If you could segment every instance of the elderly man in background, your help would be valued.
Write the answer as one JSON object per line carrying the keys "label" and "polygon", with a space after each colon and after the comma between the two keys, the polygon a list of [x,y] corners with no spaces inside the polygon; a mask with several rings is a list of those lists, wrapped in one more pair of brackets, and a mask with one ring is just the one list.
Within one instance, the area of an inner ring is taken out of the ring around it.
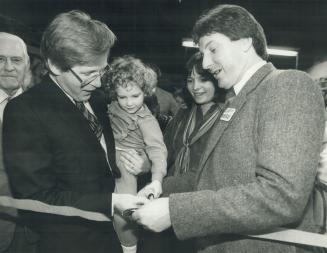
{"label": "elderly man in background", "polygon": [[[0,140],[2,144],[2,126],[4,109],[10,99],[17,96],[22,92],[22,88],[27,77],[28,79],[30,62],[25,43],[21,38],[12,34],[1,32],[0,35],[0,129]],[[22,226],[17,223],[17,211],[12,208],[0,207],[0,252],[34,252],[34,246],[32,243],[28,243],[26,235]],[[4,169],[2,150],[2,145],[0,145],[0,195],[10,196],[11,194],[6,173]]]}

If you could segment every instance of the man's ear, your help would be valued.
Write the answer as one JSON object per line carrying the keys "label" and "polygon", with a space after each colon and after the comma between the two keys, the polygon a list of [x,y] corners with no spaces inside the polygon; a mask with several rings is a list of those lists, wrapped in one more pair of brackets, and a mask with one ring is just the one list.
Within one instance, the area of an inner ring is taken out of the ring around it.
{"label": "man's ear", "polygon": [[47,66],[51,73],[57,76],[61,75],[63,71],[49,59],[47,59],[46,62]]}
{"label": "man's ear", "polygon": [[243,51],[244,52],[248,52],[253,46],[252,42],[252,38],[241,38],[243,39],[239,39],[238,42],[239,42],[241,47]]}
{"label": "man's ear", "polygon": [[243,51],[245,52],[249,51],[249,49],[253,46],[253,42],[252,38],[243,38],[241,39],[240,40],[240,41],[242,45]]}

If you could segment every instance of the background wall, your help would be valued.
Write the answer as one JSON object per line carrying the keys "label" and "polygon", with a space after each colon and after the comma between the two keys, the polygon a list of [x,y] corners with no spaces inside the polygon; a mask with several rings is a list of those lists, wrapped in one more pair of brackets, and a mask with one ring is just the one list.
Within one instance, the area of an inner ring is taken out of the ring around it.
{"label": "background wall", "polygon": [[[170,86],[169,82],[181,82],[180,74],[183,70],[188,53],[181,45],[182,38],[189,37],[194,22],[203,11],[220,3],[226,3],[239,4],[251,11],[258,20],[264,27],[269,45],[292,47],[300,49],[299,64],[299,69],[305,69],[310,66],[315,56],[327,51],[327,37],[326,33],[327,17],[327,0],[253,0],[231,1],[207,0],[0,0],[0,30],[6,30],[18,34],[30,45],[33,52],[37,52],[42,32],[53,17],[60,12],[75,9],[80,9],[87,12],[92,16],[107,23],[110,28],[115,32],[118,38],[118,42],[112,52],[113,56],[129,53],[139,56],[150,62],[157,64],[168,78],[165,84]],[[284,67],[292,67],[293,61],[275,57],[271,59],[275,64]]]}

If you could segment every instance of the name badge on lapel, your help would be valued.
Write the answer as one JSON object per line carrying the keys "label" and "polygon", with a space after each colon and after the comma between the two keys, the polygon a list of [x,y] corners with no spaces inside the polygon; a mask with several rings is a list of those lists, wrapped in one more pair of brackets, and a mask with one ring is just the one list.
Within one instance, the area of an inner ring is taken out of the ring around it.
{"label": "name badge on lapel", "polygon": [[230,121],[230,120],[235,112],[237,110],[234,108],[227,108],[223,113],[221,117],[220,116],[220,120],[226,121]]}

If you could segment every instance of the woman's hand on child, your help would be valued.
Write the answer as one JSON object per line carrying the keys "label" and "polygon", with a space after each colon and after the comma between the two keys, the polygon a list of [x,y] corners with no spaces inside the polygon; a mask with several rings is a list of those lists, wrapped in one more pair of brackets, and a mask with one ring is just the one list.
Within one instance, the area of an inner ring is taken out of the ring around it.
{"label": "woman's hand on child", "polygon": [[128,172],[134,175],[138,175],[149,171],[151,167],[149,160],[147,156],[144,152],[139,153],[133,149],[130,149],[120,153],[120,160],[125,168]]}
{"label": "woman's hand on child", "polygon": [[149,198],[152,194],[153,198],[159,198],[162,193],[162,183],[159,181],[157,180],[155,180],[153,181],[138,192],[137,196]]}

